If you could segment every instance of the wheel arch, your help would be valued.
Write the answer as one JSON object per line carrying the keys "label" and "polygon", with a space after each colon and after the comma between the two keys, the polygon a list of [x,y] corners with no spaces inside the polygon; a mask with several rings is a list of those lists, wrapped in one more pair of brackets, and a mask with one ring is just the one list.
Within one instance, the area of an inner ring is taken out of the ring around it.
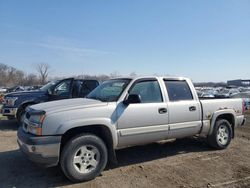
{"label": "wheel arch", "polygon": [[114,148],[114,144],[112,132],[107,126],[100,124],[97,124],[93,125],[86,125],[72,128],[66,131],[62,136],[61,140],[60,153],[61,153],[64,147],[69,140],[78,135],[82,133],[88,133],[93,134],[99,137],[103,140],[107,147],[108,151],[108,156],[109,162],[114,163],[116,163],[117,162]]}
{"label": "wheel arch", "polygon": [[22,103],[18,106],[18,108],[16,116],[17,118],[18,116],[21,111],[22,110],[26,108],[26,107],[31,105],[38,104],[34,101],[26,101]]}
{"label": "wheel arch", "polygon": [[209,133],[209,135],[211,135],[213,131],[216,121],[218,121],[220,119],[224,119],[228,121],[232,127],[232,138],[234,138],[234,131],[236,123],[236,116],[234,111],[232,110],[220,110],[222,111],[218,111],[214,113],[211,121],[211,127]]}

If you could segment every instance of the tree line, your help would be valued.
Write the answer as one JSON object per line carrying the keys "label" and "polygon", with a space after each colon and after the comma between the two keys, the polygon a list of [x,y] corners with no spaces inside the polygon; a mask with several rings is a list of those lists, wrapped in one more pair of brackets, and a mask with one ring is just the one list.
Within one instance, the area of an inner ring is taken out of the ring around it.
{"label": "tree line", "polygon": [[34,74],[26,74],[22,71],[10,66],[1,63],[0,66],[0,86],[11,87],[11,86],[20,85],[33,85],[37,84],[38,80],[37,76]]}
{"label": "tree line", "polygon": [[[0,87],[11,87],[19,85],[22,86],[45,85],[44,84],[51,80],[63,79],[63,77],[49,77],[50,71],[50,67],[49,65],[44,63],[36,64],[34,67],[34,73],[26,73],[23,71],[8,65],[1,63],[0,64]],[[98,75],[93,75],[85,74],[74,76],[73,77],[81,79],[94,79],[100,81],[98,82],[102,82],[111,78],[116,78],[122,76],[117,72],[112,72],[112,73],[108,75],[104,74]],[[130,73],[131,78],[132,77],[136,76],[136,72],[134,72]]]}
{"label": "tree line", "polygon": [[[34,73],[30,73],[28,74],[21,70],[19,70],[11,66],[1,63],[0,64],[0,87],[11,87],[19,85],[24,86],[43,85],[49,81],[50,80],[54,80],[63,79],[63,77],[49,77],[50,70],[50,66],[48,64],[44,63],[36,64],[34,67]],[[85,74],[74,76],[75,78],[84,79],[94,79],[100,81],[98,82],[102,82],[111,78],[115,78],[123,76],[121,75],[115,71],[108,75],[104,74],[98,75],[93,75]],[[218,87],[220,86],[225,87],[226,83],[222,82],[218,83],[208,82],[203,82],[201,83],[194,83],[196,87],[205,87],[203,86],[212,87]],[[130,77],[134,77],[138,75],[134,71],[129,74]]]}

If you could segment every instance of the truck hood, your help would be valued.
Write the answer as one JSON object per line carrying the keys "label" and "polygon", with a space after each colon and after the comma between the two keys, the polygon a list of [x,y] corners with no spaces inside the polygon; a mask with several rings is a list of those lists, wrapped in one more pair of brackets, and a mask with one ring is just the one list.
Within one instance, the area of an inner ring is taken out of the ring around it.
{"label": "truck hood", "polygon": [[38,110],[42,110],[46,112],[46,114],[56,113],[57,112],[73,110],[77,109],[88,108],[93,107],[104,106],[108,104],[107,102],[102,102],[97,100],[82,98],[77,98],[75,99],[68,99],[56,101],[42,103],[34,105],[31,106],[32,109]]}
{"label": "truck hood", "polygon": [[15,97],[26,96],[33,95],[31,96],[43,95],[47,93],[44,91],[38,90],[34,90],[32,91],[22,91],[9,93],[4,96],[7,97]]}

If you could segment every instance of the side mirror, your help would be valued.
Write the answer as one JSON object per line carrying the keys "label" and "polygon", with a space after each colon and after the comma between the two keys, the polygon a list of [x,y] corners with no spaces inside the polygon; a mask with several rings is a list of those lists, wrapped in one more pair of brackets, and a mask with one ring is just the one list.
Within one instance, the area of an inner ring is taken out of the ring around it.
{"label": "side mirror", "polygon": [[125,100],[122,102],[126,105],[138,103],[141,103],[141,99],[140,95],[134,94],[129,94],[126,100]]}

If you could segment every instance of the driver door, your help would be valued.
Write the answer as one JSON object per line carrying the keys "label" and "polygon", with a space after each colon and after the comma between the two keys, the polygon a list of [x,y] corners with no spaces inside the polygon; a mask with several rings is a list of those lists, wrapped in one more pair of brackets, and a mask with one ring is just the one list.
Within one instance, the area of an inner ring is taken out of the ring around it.
{"label": "driver door", "polygon": [[167,103],[163,101],[163,99],[159,83],[156,79],[150,79],[144,80],[139,80],[134,83],[129,90],[129,94],[135,94],[140,96],[141,102],[139,103],[125,105],[122,103],[118,104],[117,112],[118,118],[118,133],[119,139],[118,143],[119,147],[131,146],[132,145],[144,144],[165,139],[167,138],[168,134],[169,125],[168,124],[168,110]]}
{"label": "driver door", "polygon": [[50,90],[49,99],[50,101],[55,100],[67,99],[72,97],[72,88],[74,79],[72,78],[68,79],[65,79],[61,81],[53,87],[51,91]]}

